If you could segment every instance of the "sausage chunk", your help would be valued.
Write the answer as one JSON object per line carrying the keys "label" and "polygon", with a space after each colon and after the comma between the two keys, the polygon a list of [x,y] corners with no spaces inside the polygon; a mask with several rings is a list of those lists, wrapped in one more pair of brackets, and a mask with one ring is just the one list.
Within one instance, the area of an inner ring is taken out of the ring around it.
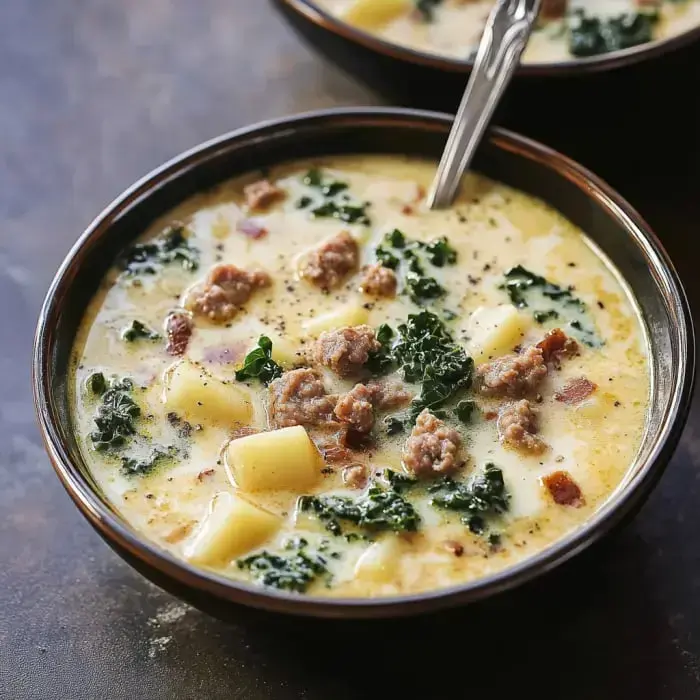
{"label": "sausage chunk", "polygon": [[174,312],[168,315],[165,324],[167,339],[166,352],[171,355],[179,356],[184,354],[187,348],[193,329],[193,323],[190,315],[184,312]]}
{"label": "sausage chunk", "polygon": [[372,402],[376,409],[382,411],[400,407],[408,403],[414,396],[400,384],[392,382],[371,382],[367,384],[367,388],[372,394]]}
{"label": "sausage chunk", "polygon": [[277,186],[273,185],[266,179],[262,179],[244,187],[244,194],[246,203],[250,209],[257,210],[264,210],[273,203],[285,197],[285,191]]}
{"label": "sausage chunk", "polygon": [[475,387],[478,392],[486,396],[520,398],[533,392],[548,373],[542,350],[538,347],[533,346],[526,348],[521,354],[509,354],[482,365],[476,369],[475,378]]}
{"label": "sausage chunk", "polygon": [[395,296],[397,288],[397,279],[394,271],[380,264],[372,264],[363,269],[363,277],[360,286],[361,291],[368,295],[376,297],[391,297]]}
{"label": "sausage chunk", "polygon": [[333,412],[337,399],[326,394],[326,389],[319,374],[315,371],[307,368],[291,370],[272,382],[269,387],[270,395],[269,415],[271,423],[277,428],[299,425],[310,426],[325,423],[333,420]]}
{"label": "sausage chunk", "polygon": [[540,14],[543,19],[557,19],[561,18],[565,15],[567,10],[568,0],[542,0]]}
{"label": "sausage chunk", "polygon": [[349,424],[355,431],[365,434],[370,432],[374,424],[375,419],[373,401],[374,395],[364,384],[356,384],[352,390],[340,398],[335,408],[334,414],[341,422]]}
{"label": "sausage chunk", "polygon": [[557,471],[542,477],[542,482],[547,489],[556,504],[568,506],[579,507],[585,503],[580,487],[576,483],[568,472],[564,471]]}
{"label": "sausage chunk", "polygon": [[530,404],[527,400],[521,400],[502,408],[498,416],[497,427],[500,441],[517,449],[532,454],[540,454],[547,449],[547,444],[537,436],[537,417]]}
{"label": "sausage chunk", "polygon": [[415,425],[403,449],[403,462],[408,471],[418,477],[429,477],[449,473],[462,464],[458,459],[458,454],[461,442],[461,438],[458,432],[448,426],[425,408],[419,415]]}
{"label": "sausage chunk", "polygon": [[361,463],[357,463],[346,467],[343,469],[342,474],[343,483],[351,488],[360,489],[364,488],[366,486],[369,476],[367,466]]}
{"label": "sausage chunk", "polygon": [[354,238],[346,231],[341,231],[310,254],[307,259],[305,265],[301,271],[301,275],[320,288],[327,290],[337,287],[346,275],[357,268],[359,255],[358,245]]}
{"label": "sausage chunk", "polygon": [[586,399],[597,389],[597,385],[589,380],[585,377],[579,377],[571,380],[559,391],[555,393],[554,397],[557,401],[572,405],[578,404]]}
{"label": "sausage chunk", "polygon": [[366,363],[371,352],[379,350],[381,346],[375,337],[374,329],[366,325],[347,327],[322,333],[313,346],[310,353],[312,361],[327,367],[340,376],[345,377],[359,374]]}
{"label": "sausage chunk", "polygon": [[212,267],[203,283],[197,285],[189,292],[185,301],[185,307],[192,312],[205,316],[215,323],[223,323],[232,319],[243,305],[247,302],[256,289],[267,287],[271,284],[271,279],[268,273],[258,270],[250,272],[241,269],[231,264],[222,263]]}
{"label": "sausage chunk", "polygon": [[562,330],[557,328],[548,331],[542,341],[535,346],[541,350],[545,362],[559,368],[562,358],[567,358],[575,356],[579,349],[577,341],[567,336]]}

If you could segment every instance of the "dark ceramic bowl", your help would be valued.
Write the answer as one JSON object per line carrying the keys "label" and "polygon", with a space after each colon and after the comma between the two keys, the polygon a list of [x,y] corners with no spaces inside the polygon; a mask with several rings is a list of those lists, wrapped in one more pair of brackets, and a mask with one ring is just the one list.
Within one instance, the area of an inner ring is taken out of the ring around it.
{"label": "dark ceramic bowl", "polygon": [[314,616],[347,618],[399,616],[473,602],[513,587],[552,569],[610,531],[641,505],[664,470],[679,439],[687,414],[693,385],[695,352],[691,318],[683,289],[667,255],[644,221],[624,200],[590,172],[542,145],[505,131],[493,130],[477,154],[475,168],[487,175],[547,201],[585,231],[616,265],[636,296],[646,324],[653,382],[647,428],[637,461],[622,486],[587,524],[536,556],[498,574],[466,584],[421,594],[383,599],[330,599],[265,590],[200,570],[170,555],[132,529],[96,486],[81,455],[74,431],[69,399],[71,349],[85,309],[116,254],[160,216],[186,198],[238,174],[291,159],[341,153],[397,153],[438,159],[452,120],[443,114],[396,109],[358,109],[325,111],[269,122],[222,136],[181,155],[136,183],[99,215],[71,250],[50,287],[38,324],[33,361],[33,383],[37,417],[53,467],[75,503],[99,534],[126,560],[156,584],[202,609],[222,618],[238,616],[243,606]]}
{"label": "dark ceramic bowl", "polygon": [[[394,101],[399,97],[404,104],[441,104],[440,99],[446,95],[457,96],[462,93],[473,64],[471,59],[460,60],[420,51],[388,42],[346,23],[323,10],[312,0],[273,0],[274,4],[298,34],[314,49],[347,72],[356,76],[382,93],[390,95]],[[550,63],[527,63],[519,67],[517,75],[538,78],[569,77],[601,72],[645,62],[681,48],[700,38],[700,25],[679,35],[626,49],[596,56]],[[431,102],[417,103],[410,99],[410,93],[432,96]]]}

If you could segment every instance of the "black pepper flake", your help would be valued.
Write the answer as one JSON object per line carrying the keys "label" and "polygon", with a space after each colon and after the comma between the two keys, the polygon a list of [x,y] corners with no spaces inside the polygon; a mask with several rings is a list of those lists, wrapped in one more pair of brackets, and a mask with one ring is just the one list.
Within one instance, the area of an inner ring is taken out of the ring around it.
{"label": "black pepper flake", "polygon": [[491,270],[491,264],[487,263],[483,266],[483,272],[487,272]]}
{"label": "black pepper flake", "polygon": [[576,263],[574,262],[567,262],[568,266],[574,268],[572,267],[576,267]]}
{"label": "black pepper flake", "polygon": [[215,245],[215,249],[220,252],[222,252],[224,251],[224,247],[223,243],[219,243]]}
{"label": "black pepper flake", "polygon": [[470,274],[467,275],[468,282],[472,285],[477,285],[481,282],[481,278],[473,276]]}
{"label": "black pepper flake", "polygon": [[467,221],[466,217],[465,216],[460,214],[459,216],[458,214],[458,221],[461,223],[466,223]]}
{"label": "black pepper flake", "polygon": [[621,406],[621,402],[618,400],[617,399],[614,403],[614,406],[617,407]]}
{"label": "black pepper flake", "polygon": [[603,302],[601,301],[597,301],[597,306],[601,309],[605,309],[605,306]]}
{"label": "black pepper flake", "polygon": [[291,285],[287,285],[285,288],[287,292],[292,293],[295,291],[295,287],[294,286],[290,284]]}
{"label": "black pepper flake", "polygon": [[327,475],[330,474],[334,473],[334,471],[332,467],[323,467],[325,468],[321,469],[321,474]]}

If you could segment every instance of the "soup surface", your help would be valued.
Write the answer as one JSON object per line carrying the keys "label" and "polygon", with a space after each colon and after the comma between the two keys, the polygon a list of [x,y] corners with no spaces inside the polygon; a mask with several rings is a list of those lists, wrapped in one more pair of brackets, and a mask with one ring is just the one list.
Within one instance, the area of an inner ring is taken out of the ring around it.
{"label": "soup surface", "polygon": [[467,175],[456,203],[449,211],[428,211],[423,198],[435,164],[409,158],[357,156],[294,163],[224,184],[190,200],[154,224],[108,274],[87,313],[75,347],[74,420],[91,473],[112,504],[133,527],[176,556],[231,577],[281,589],[330,596],[387,596],[428,590],[477,579],[518,563],[581,526],[618,486],[634,460],[644,428],[649,386],[645,336],[636,308],[616,276],[580,231],[544,203],[475,174]]}
{"label": "soup surface", "polygon": [[[543,0],[540,17],[523,56],[523,62],[547,63],[599,55],[678,35],[700,24],[700,0]],[[488,15],[494,3],[490,0],[319,0],[318,4],[332,14],[387,41],[420,51],[466,60],[476,49]]]}

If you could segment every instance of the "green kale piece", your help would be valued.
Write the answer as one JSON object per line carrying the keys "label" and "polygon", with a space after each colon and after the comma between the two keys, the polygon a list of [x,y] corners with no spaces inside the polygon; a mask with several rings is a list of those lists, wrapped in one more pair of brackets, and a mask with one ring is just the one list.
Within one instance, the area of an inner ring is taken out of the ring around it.
{"label": "green kale piece", "polygon": [[133,342],[139,339],[143,339],[155,341],[161,338],[159,334],[138,320],[133,320],[130,325],[121,330],[121,336],[122,339],[128,342]]}
{"label": "green kale piece", "polygon": [[133,389],[133,382],[126,378],[120,381],[113,380],[108,388],[102,395],[94,420],[96,428],[90,436],[95,449],[102,451],[123,446],[128,438],[135,434],[135,420],[141,415],[141,409],[129,394]]}
{"label": "green kale piece", "polygon": [[269,337],[262,335],[258,341],[258,346],[245,356],[243,367],[235,372],[235,379],[239,381],[244,381],[256,378],[260,380],[264,385],[268,385],[274,379],[281,376],[283,372],[282,368],[272,359],[272,343]]}

